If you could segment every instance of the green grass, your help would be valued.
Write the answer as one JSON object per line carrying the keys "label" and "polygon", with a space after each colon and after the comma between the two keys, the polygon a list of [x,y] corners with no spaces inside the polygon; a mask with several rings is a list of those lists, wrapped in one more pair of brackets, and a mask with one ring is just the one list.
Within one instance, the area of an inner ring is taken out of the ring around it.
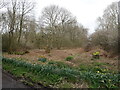
{"label": "green grass", "polygon": [[65,58],[66,61],[70,61],[74,59],[74,57],[73,56],[69,56]]}
{"label": "green grass", "polygon": [[88,63],[88,65],[82,64],[81,63],[77,69],[80,71],[90,71],[96,73],[98,72],[103,73],[114,73],[116,72],[106,69],[108,68],[103,67],[103,65],[109,65],[105,63],[100,63],[96,62],[94,63],[89,65]]}
{"label": "green grass", "polygon": [[[32,82],[37,83],[41,83],[45,85],[43,86],[48,86],[52,84],[53,85],[58,82],[59,82],[60,78],[61,79],[58,75],[52,74],[50,74],[46,75],[48,74],[43,74],[33,73],[26,68],[22,67],[17,67],[10,64],[4,63],[3,65],[3,69],[8,71],[12,74],[16,76],[18,78],[22,78],[22,77],[26,78],[30,80],[29,82],[31,83]],[[28,82],[27,80],[26,82]]]}
{"label": "green grass", "polygon": [[48,60],[47,65],[51,65],[59,68],[69,68],[71,67],[63,62],[57,61],[49,61]]}
{"label": "green grass", "polygon": [[2,58],[0,54],[0,65],[2,65]]}
{"label": "green grass", "polygon": [[97,66],[108,65],[110,64],[99,62],[93,62],[93,65]]}
{"label": "green grass", "polygon": [[[57,87],[61,87],[63,81],[67,81],[69,83],[73,83],[71,84],[78,83],[82,80],[87,82],[91,88],[102,88],[100,87],[109,88],[113,88],[118,87],[118,86],[120,82],[119,77],[118,79],[119,74],[110,73],[107,71],[103,71],[105,70],[97,66],[95,67],[92,66],[90,67],[84,65],[80,67],[77,69],[72,68],[68,67],[61,66],[53,65],[51,65],[56,63],[55,62],[51,64],[51,63],[50,63],[46,65],[36,64],[32,64],[22,61],[11,59],[4,58],[2,59],[3,63],[3,69],[4,69],[10,72],[14,75],[18,77],[23,77],[28,79],[30,83],[28,84],[36,83],[40,83],[44,85],[45,86]],[[67,84],[62,85],[65,87],[69,87],[69,85]],[[26,82],[28,82],[27,80]]]}

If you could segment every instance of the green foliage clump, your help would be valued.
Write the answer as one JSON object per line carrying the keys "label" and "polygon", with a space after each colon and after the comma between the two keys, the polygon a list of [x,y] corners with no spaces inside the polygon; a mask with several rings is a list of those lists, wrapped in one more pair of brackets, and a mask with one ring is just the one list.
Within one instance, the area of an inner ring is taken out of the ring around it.
{"label": "green foliage clump", "polygon": [[[35,74],[33,75],[33,78],[31,78],[32,79],[34,78],[34,75],[37,75],[37,76],[35,76],[35,77],[39,77],[39,80],[37,82],[40,81],[45,85],[49,86],[49,85],[56,85],[58,83],[62,82],[64,80],[68,81],[68,82],[72,82],[73,84],[74,82],[79,82],[81,79],[87,81],[90,87],[92,88],[118,88],[120,82],[120,79],[119,79],[120,74],[119,73],[109,73],[109,72],[107,72],[106,70],[97,67],[92,69],[89,68],[89,70],[86,69],[86,70],[82,70],[81,72],[80,70],[77,69],[74,69],[74,68],[69,68],[70,67],[60,68],[53,65],[49,65],[47,64],[47,65],[41,65],[41,64],[31,64],[23,61],[15,60],[13,59],[4,58],[2,60],[3,61],[3,68],[5,68],[10,71],[11,70],[11,72],[14,72],[15,73],[17,72],[17,73],[19,73],[22,75],[24,73],[24,76],[26,76],[27,75],[27,73],[32,73],[32,74]],[[20,71],[21,71],[21,72],[18,72],[20,68],[21,69]],[[10,68],[10,66],[14,68]],[[23,69],[23,73],[21,73]],[[25,73],[26,71],[27,73]],[[13,69],[15,69],[13,70]],[[21,68],[22,68],[22,69]],[[11,70],[12,69],[12,70]],[[103,72],[104,71],[104,72]]]}
{"label": "green foliage clump", "polygon": [[95,59],[99,59],[100,57],[100,52],[95,52],[92,54],[92,58]]}
{"label": "green foliage clump", "polygon": [[64,68],[71,67],[63,62],[57,61],[50,61],[46,64],[54,66],[61,68]]}
{"label": "green foliage clump", "polygon": [[68,58],[67,56],[65,60],[68,61],[73,60],[75,58],[72,56],[68,56]]}
{"label": "green foliage clump", "polygon": [[24,52],[16,52],[13,54],[20,55],[24,55],[26,53]]}
{"label": "green foliage clump", "polygon": [[93,55],[99,55],[101,53],[99,52],[94,52]]}
{"label": "green foliage clump", "polygon": [[38,60],[38,61],[45,62],[47,61],[47,58],[44,56],[40,56]]}
{"label": "green foliage clump", "polygon": [[48,60],[45,58],[39,58],[38,61],[45,62]]}

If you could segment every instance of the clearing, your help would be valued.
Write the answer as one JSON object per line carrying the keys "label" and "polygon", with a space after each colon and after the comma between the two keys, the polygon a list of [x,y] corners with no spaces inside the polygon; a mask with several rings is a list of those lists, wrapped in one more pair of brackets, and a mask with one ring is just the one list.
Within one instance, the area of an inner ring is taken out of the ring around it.
{"label": "clearing", "polygon": [[[56,50],[51,50],[51,53],[45,53],[45,50],[36,49],[32,50],[29,50],[29,53],[22,55],[17,55],[13,54],[3,53],[3,56],[9,58],[13,58],[21,60],[24,60],[31,63],[43,64],[47,64],[45,63],[47,62],[43,63],[39,61],[38,60],[39,57],[44,56],[46,58],[47,58],[48,61],[55,61],[62,62],[69,65],[74,67],[82,65],[88,65],[86,66],[92,65],[96,66],[96,65],[104,67],[110,70],[117,71],[118,69],[118,62],[117,57],[111,58],[109,58],[103,55],[108,55],[106,51],[105,53],[105,51],[101,49],[97,49],[89,51],[90,52],[85,52],[84,49],[80,48],[75,48],[77,49],[72,49]],[[100,55],[100,59],[98,60],[91,60],[92,56],[92,53],[97,51],[98,51],[99,51],[101,56]],[[69,56],[73,56],[74,58],[74,59],[70,61],[66,61],[65,58]]]}

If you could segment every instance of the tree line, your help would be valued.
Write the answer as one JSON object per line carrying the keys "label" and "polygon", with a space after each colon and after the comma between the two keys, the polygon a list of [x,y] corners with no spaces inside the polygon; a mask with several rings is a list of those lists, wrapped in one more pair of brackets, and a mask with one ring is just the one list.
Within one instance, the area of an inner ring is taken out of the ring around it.
{"label": "tree line", "polygon": [[118,48],[119,44],[118,41],[119,43],[118,35],[119,37],[118,32],[119,29],[118,28],[120,25],[118,23],[118,14],[119,16],[118,10],[119,10],[118,6],[118,2],[114,2],[105,9],[102,17],[98,17],[97,21],[98,25],[97,29],[96,27],[96,32],[94,33],[90,36],[90,40],[93,46],[99,45],[105,50],[109,52],[117,54],[118,52]]}
{"label": "tree line", "polygon": [[95,32],[89,36],[88,35],[88,28],[85,28],[82,24],[78,23],[76,18],[71,12],[64,8],[55,5],[51,5],[44,8],[41,13],[41,16],[39,16],[39,20],[36,20],[35,16],[32,12],[34,11],[35,3],[24,0],[20,1],[12,0],[11,2],[7,3],[7,5],[2,2],[0,2],[0,8],[4,7],[8,10],[4,12],[0,12],[0,25],[2,36],[2,47],[3,51],[7,51],[10,52],[14,51],[18,49],[24,49],[33,48],[46,49],[49,53],[51,49],[73,48],[77,47],[81,47],[90,46],[88,47],[100,46],[105,50],[115,52],[117,52],[118,46],[118,11],[117,2],[115,2],[108,6],[104,11],[103,16],[98,18],[97,21],[98,25]]}

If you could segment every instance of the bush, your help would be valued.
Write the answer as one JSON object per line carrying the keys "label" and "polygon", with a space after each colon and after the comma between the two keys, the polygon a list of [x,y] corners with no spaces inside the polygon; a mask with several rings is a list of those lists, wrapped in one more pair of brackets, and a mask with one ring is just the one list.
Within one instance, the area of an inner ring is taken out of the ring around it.
{"label": "bush", "polygon": [[95,52],[91,55],[93,55],[92,58],[95,59],[99,59],[100,58],[99,55],[100,57],[100,52]]}
{"label": "bush", "polygon": [[45,56],[40,56],[38,60],[38,61],[45,62],[47,61],[47,57],[46,59]]}
{"label": "bush", "polygon": [[25,53],[29,53],[29,51],[25,51]]}
{"label": "bush", "polygon": [[13,54],[20,55],[24,55],[26,53],[24,52],[16,52]]}
{"label": "bush", "polygon": [[45,62],[47,61],[46,58],[39,58],[38,61]]}
{"label": "bush", "polygon": [[68,58],[67,56],[65,60],[68,61],[73,60],[74,57],[72,56],[68,56]]}

